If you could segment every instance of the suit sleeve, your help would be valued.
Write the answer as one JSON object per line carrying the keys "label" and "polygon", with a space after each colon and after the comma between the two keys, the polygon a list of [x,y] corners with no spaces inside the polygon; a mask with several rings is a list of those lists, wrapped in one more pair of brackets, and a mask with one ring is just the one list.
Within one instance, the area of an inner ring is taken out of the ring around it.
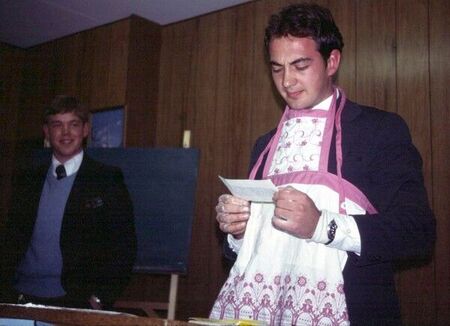
{"label": "suit sleeve", "polygon": [[376,215],[360,215],[354,216],[361,236],[361,256],[351,255],[361,265],[407,259],[424,258],[432,253],[435,237],[435,219],[429,206],[422,173],[422,158],[412,143],[408,128],[405,123],[397,114],[385,114],[378,124],[374,135],[368,135],[372,140],[363,160],[367,160],[365,164],[366,170],[364,177],[366,181],[363,191],[378,211]]}

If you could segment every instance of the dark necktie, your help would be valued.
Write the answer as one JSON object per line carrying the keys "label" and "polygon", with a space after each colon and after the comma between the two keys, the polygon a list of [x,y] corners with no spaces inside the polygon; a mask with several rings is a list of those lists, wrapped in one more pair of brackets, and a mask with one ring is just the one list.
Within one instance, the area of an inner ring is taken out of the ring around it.
{"label": "dark necktie", "polygon": [[64,165],[58,165],[55,170],[57,177],[58,181],[59,180],[63,178],[66,177],[66,171]]}

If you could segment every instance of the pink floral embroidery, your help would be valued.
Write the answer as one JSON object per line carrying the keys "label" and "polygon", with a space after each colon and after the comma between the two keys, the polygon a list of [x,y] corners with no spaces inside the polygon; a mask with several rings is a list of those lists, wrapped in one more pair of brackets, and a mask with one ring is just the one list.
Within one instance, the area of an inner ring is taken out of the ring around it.
{"label": "pink floral embroidery", "polygon": [[[271,325],[287,324],[292,325],[296,324],[305,325],[328,325],[339,326],[348,325],[348,313],[346,308],[343,284],[338,284],[330,287],[326,280],[319,281],[314,284],[310,284],[305,276],[299,275],[294,278],[298,281],[291,284],[292,279],[291,275],[277,275],[268,283],[264,273],[260,272],[248,278],[244,275],[234,278],[232,282],[226,281],[216,301],[211,314],[212,318],[229,319],[247,318],[267,321]],[[244,279],[253,279],[255,283],[247,281]],[[331,293],[325,290],[332,287]]]}
{"label": "pink floral embroidery", "polygon": [[256,274],[254,280],[255,278],[255,282],[260,283],[262,282],[264,278],[262,274],[261,273],[257,273],[259,274]]}
{"label": "pink floral embroidery", "polygon": [[298,279],[297,284],[302,287],[305,286],[305,285],[307,282],[306,278],[304,276],[300,276]]}
{"label": "pink floral embroidery", "polygon": [[321,291],[322,291],[326,289],[326,283],[324,281],[320,281],[319,283],[318,281],[317,288]]}
{"label": "pink floral embroidery", "polygon": [[280,285],[281,276],[280,275],[276,275],[278,276],[275,276],[274,280],[274,284],[276,285]]}
{"label": "pink floral embroidery", "polygon": [[284,122],[282,133],[276,148],[268,175],[288,173],[298,171],[303,171],[303,165],[308,164],[308,171],[317,171],[319,168],[320,157],[323,138],[323,134],[326,122],[326,118],[318,118],[306,117],[298,118],[298,117]]}

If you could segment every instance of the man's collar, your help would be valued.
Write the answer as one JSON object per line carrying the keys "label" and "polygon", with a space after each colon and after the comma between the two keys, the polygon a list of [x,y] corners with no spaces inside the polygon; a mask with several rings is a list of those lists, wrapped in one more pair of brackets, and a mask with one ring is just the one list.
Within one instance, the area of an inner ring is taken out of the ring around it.
{"label": "man's collar", "polygon": [[[75,173],[79,170],[84,155],[84,151],[83,150],[70,159],[63,164],[66,170],[67,176],[69,176]],[[56,174],[55,170],[58,165],[62,164],[62,163],[58,161],[54,155],[52,157],[52,171],[55,176],[56,176]]]}

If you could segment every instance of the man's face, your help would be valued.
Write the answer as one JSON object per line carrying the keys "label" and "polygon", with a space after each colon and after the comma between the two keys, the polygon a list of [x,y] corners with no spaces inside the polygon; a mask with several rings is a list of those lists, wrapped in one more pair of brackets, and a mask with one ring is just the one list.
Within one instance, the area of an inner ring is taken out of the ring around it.
{"label": "man's face", "polygon": [[301,38],[290,36],[275,38],[270,42],[269,48],[272,77],[278,91],[291,109],[305,109],[310,108],[319,103],[332,94],[332,77],[339,67],[340,57],[340,53],[337,49],[332,51],[326,65],[317,47],[315,41],[310,38]]}
{"label": "man's face", "polygon": [[42,127],[46,138],[50,143],[52,147],[54,155],[62,164],[77,154],[82,150],[84,138],[89,134],[89,123],[83,123],[81,119],[72,112],[62,113],[49,116],[47,123]]}

